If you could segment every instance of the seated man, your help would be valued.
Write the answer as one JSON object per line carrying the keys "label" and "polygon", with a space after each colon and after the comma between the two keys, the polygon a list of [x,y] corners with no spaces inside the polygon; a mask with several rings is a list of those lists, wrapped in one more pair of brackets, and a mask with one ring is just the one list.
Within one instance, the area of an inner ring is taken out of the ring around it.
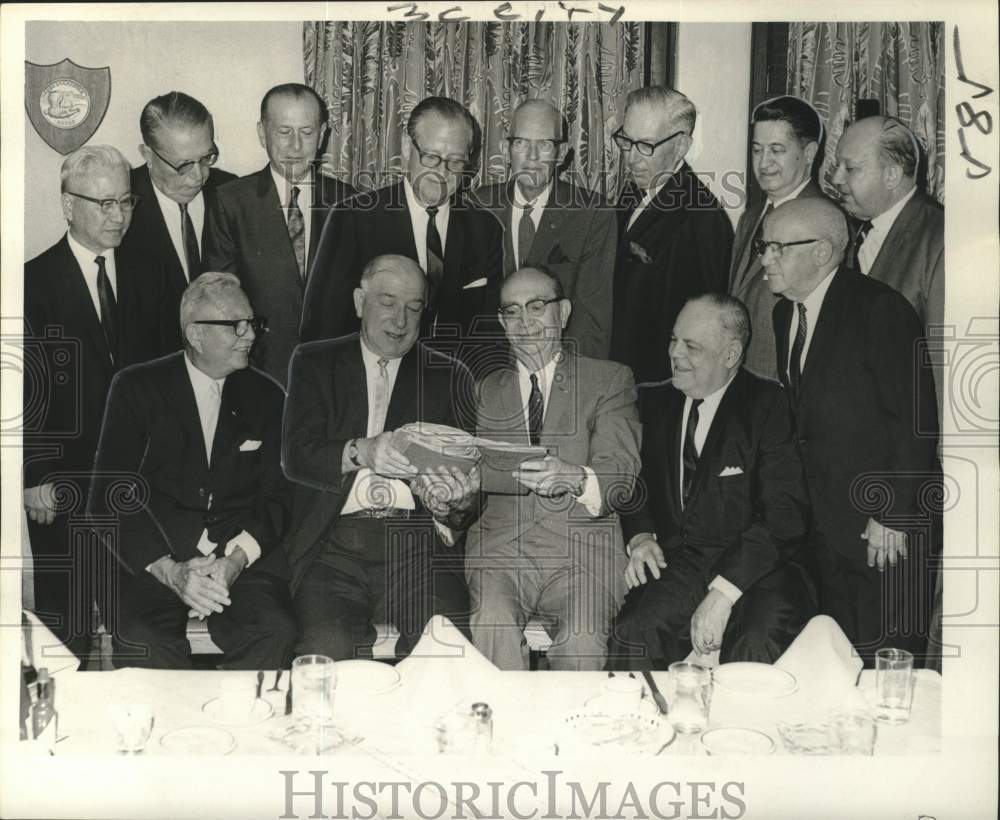
{"label": "seated man", "polygon": [[[283,464],[287,477],[303,486],[297,496],[294,530],[285,547],[292,570],[293,601],[303,631],[295,654],[318,653],[342,660],[371,654],[376,622],[394,622],[400,633],[395,655],[407,655],[433,614],[445,614],[460,626],[469,604],[461,573],[461,552],[439,536],[432,515],[408,485],[418,471],[393,444],[393,431],[406,423],[422,421],[461,427],[460,410],[471,403],[472,379],[463,365],[416,342],[427,295],[427,282],[418,264],[405,256],[383,255],[370,260],[354,293],[354,304],[361,321],[360,333],[300,345],[293,354],[289,372],[289,394],[284,421]],[[453,521],[450,509],[440,513],[445,521]]]}
{"label": "seated man", "polygon": [[556,278],[537,268],[524,268],[511,274],[502,285],[500,315],[514,356],[507,366],[488,375],[481,384],[477,412],[477,429],[480,436],[526,445],[545,445],[552,453],[544,458],[524,461],[513,475],[526,494],[486,493],[485,507],[468,534],[466,568],[472,606],[471,626],[474,644],[501,669],[526,669],[528,652],[522,632],[530,616],[539,614],[555,620],[554,641],[548,653],[551,668],[596,670],[603,667],[610,624],[625,588],[621,582],[623,543],[614,503],[630,496],[639,467],[640,429],[631,372],[623,365],[569,354],[562,350],[561,335],[572,312]]}
{"label": "seated man", "polygon": [[808,507],[802,465],[796,449],[787,399],[779,385],[742,367],[751,329],[746,306],[731,296],[708,294],[690,299],[679,314],[670,340],[672,383],[645,389],[641,398],[644,433],[641,479],[645,486],[643,506],[622,518],[630,556],[626,577],[630,590],[617,621],[608,663],[612,668],[663,669],[694,651],[705,654],[721,648],[720,661],[774,662],[813,614],[807,577],[802,569],[790,561],[805,541]]}
{"label": "seated man", "polygon": [[279,458],[283,391],[270,378],[248,366],[249,351],[261,326],[234,274],[209,272],[198,277],[183,292],[179,314],[185,350],[123,371],[113,380],[98,448],[89,507],[96,526],[107,513],[118,514],[117,560],[129,571],[120,580],[118,628],[114,637],[114,664],[182,669],[191,665],[185,630],[190,613],[207,619],[211,638],[223,651],[227,668],[270,669],[288,666],[296,631],[287,584],[288,570],[279,543],[289,519],[289,486],[282,475]]}

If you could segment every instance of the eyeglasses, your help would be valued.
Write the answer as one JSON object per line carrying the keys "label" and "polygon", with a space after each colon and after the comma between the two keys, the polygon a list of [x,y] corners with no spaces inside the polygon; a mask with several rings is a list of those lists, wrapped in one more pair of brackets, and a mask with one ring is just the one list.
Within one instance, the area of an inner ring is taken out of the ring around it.
{"label": "eyeglasses", "polygon": [[119,199],[111,198],[100,199],[69,191],[65,191],[64,193],[99,205],[103,213],[110,214],[116,206],[120,209],[122,213],[129,213],[134,209],[140,198],[139,196],[130,194]]}
{"label": "eyeglasses", "polygon": [[411,141],[418,152],[420,162],[424,167],[433,169],[439,167],[443,162],[448,171],[455,173],[460,173],[465,171],[469,163],[469,159],[446,159],[436,154],[426,153],[421,149],[415,138],[411,137]]}
{"label": "eyeglasses", "polygon": [[562,301],[560,297],[555,297],[548,299],[537,299],[529,301],[523,306],[517,303],[513,303],[502,306],[499,311],[500,317],[505,320],[511,321],[519,319],[525,313],[532,318],[540,318],[545,312],[547,306],[553,303]]}
{"label": "eyeglasses", "polygon": [[507,140],[511,150],[517,153],[529,153],[532,146],[536,146],[539,156],[551,156],[557,153],[559,147],[565,140],[547,139],[532,140],[518,137],[508,137]]}
{"label": "eyeglasses", "polygon": [[633,140],[623,133],[623,126],[613,133],[612,137],[617,146],[624,152],[630,152],[633,147],[642,155],[647,156],[652,156],[656,148],[682,134],[687,134],[683,130],[675,132],[669,136],[655,143]]}
{"label": "eyeglasses", "polygon": [[268,321],[266,317],[258,316],[257,317],[231,320],[195,320],[193,324],[205,325],[226,326],[233,328],[237,337],[244,337],[251,326],[256,334],[268,331]]}
{"label": "eyeglasses", "polygon": [[176,173],[181,176],[187,175],[197,165],[203,168],[211,167],[217,162],[219,154],[218,148],[214,144],[211,152],[196,160],[189,160],[176,165],[168,160],[159,153],[152,145],[148,146],[153,153]]}
{"label": "eyeglasses", "polygon": [[784,248],[794,246],[807,244],[819,241],[819,239],[807,239],[788,242],[766,241],[761,238],[753,239],[752,246],[754,253],[761,256],[769,249],[775,258],[781,258]]}

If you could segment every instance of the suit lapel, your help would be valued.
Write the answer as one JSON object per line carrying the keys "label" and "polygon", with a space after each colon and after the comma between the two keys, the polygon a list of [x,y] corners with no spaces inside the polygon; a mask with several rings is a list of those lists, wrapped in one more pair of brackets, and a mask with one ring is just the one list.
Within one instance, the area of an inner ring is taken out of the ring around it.
{"label": "suit lapel", "polygon": [[745,406],[743,399],[744,387],[743,371],[739,370],[724,394],[713,419],[699,457],[698,464],[690,492],[687,508],[692,507],[698,494],[707,481],[707,477],[712,473],[717,462],[716,456],[720,448],[725,443],[722,434],[729,416]]}
{"label": "suit lapel", "polygon": [[[184,353],[176,353],[176,358],[172,365],[171,380],[173,387],[168,393],[168,400],[173,406],[175,416],[178,420],[189,447],[198,453],[201,467],[207,471],[209,464],[205,449],[204,439],[196,399],[184,359]],[[216,447],[213,441],[213,452]]]}
{"label": "suit lapel", "polygon": [[814,319],[816,323],[810,343],[801,377],[800,390],[800,399],[811,382],[816,380],[815,373],[821,369],[838,328],[845,325],[842,320],[844,285],[845,277],[852,273],[841,268],[836,272],[823,301],[818,319]]}
{"label": "suit lapel", "polygon": [[672,390],[667,412],[661,423],[664,424],[666,448],[664,467],[664,486],[668,488],[668,501],[672,508],[674,520],[680,520],[682,513],[680,498],[681,489],[680,460],[684,432],[682,426],[685,397],[680,391]]}
{"label": "suit lapel", "polygon": [[776,320],[774,327],[777,364],[779,379],[786,389],[789,387],[788,367],[789,351],[788,341],[793,303],[784,297],[780,297],[774,313]]}
{"label": "suit lapel", "polygon": [[529,435],[525,419],[516,363],[512,358],[508,366],[500,371],[498,379],[498,403],[500,411],[498,421],[498,425],[507,435],[525,443],[529,443]]}
{"label": "suit lapel", "polygon": [[232,373],[224,383],[218,420],[212,447],[212,454],[209,465],[214,468],[219,464],[220,459],[229,453],[240,443],[241,433],[246,427],[246,421],[243,415],[246,403],[241,388],[241,381],[237,373]]}
{"label": "suit lapel", "polygon": [[[572,400],[576,384],[577,360],[562,352],[553,372],[553,383],[550,388],[547,405],[544,410],[541,441],[544,445],[551,434],[558,436],[577,427],[573,414],[576,403]],[[523,424],[523,411],[521,416]]]}
{"label": "suit lapel", "polygon": [[[897,256],[899,248],[905,245],[913,222],[918,212],[920,191],[917,190],[899,214],[890,229],[868,274],[873,278],[884,280],[885,276],[883,269],[889,267]],[[856,260],[852,260],[855,268],[861,269]],[[853,241],[851,245],[853,251]]]}
{"label": "suit lapel", "polygon": [[257,193],[260,205],[252,211],[258,223],[257,229],[261,238],[279,250],[284,263],[279,270],[272,271],[271,275],[287,280],[290,284],[293,280],[300,288],[304,285],[298,271],[298,266],[291,243],[280,198],[269,165],[258,173]]}
{"label": "suit lapel", "polygon": [[419,420],[419,416],[415,419],[413,409],[417,406],[419,345],[416,345],[404,356],[400,364],[389,402],[384,425],[386,431],[394,430],[406,423]]}
{"label": "suit lapel", "polygon": [[109,366],[112,366],[111,352],[106,341],[98,312],[95,306],[82,271],[68,243],[68,238],[64,236],[62,242],[63,261],[57,269],[64,274],[66,304],[81,304],[80,318],[93,345],[102,352]]}
{"label": "suit lapel", "polygon": [[742,249],[735,272],[731,289],[732,293],[738,293],[745,289],[761,270],[760,257],[754,254],[752,247],[754,237],[763,218],[768,201],[765,197],[758,208],[752,213],[752,222],[748,223],[749,232],[746,236],[741,238],[742,244]]}

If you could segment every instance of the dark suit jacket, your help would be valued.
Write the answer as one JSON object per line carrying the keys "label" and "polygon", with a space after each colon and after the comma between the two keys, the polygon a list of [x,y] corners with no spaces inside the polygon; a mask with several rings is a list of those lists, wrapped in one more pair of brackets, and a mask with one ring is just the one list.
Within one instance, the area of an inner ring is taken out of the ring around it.
{"label": "dark suit jacket", "polygon": [[[843,267],[835,273],[814,328],[803,371],[797,401],[789,393],[817,531],[828,546],[856,560],[866,560],[867,548],[860,536],[870,517],[896,530],[927,520],[926,484],[939,474],[936,454],[938,423],[932,375],[922,364],[920,345],[924,332],[916,313],[900,294],[883,283]],[[788,388],[789,333],[793,316],[793,303],[781,298],[773,311],[773,322],[781,381]]]}
{"label": "dark suit jacket", "polygon": [[118,337],[113,362],[99,318],[79,266],[64,235],[60,241],[24,266],[24,299],[26,348],[24,390],[25,416],[24,431],[25,487],[40,485],[50,472],[77,472],[89,475],[102,421],[108,387],[117,368],[154,358],[164,353],[165,324],[178,321],[164,312],[165,284],[154,275],[145,276],[124,253],[115,252]]}
{"label": "dark suit jacket", "polygon": [[[302,329],[302,341],[334,338],[356,331],[359,326],[351,294],[359,283],[362,270],[371,259],[384,254],[399,254],[417,261],[418,257],[403,182],[368,193],[358,194],[328,216],[306,300]],[[502,265],[502,230],[496,219],[487,211],[456,199],[452,202],[446,239],[443,282],[435,302],[424,313],[424,336],[429,336],[436,317],[438,336],[454,335],[459,330],[464,336],[475,329],[494,334],[499,332],[497,316]]]}
{"label": "dark suit jacket", "polygon": [[[559,279],[566,297],[571,300],[573,308],[563,339],[575,341],[578,355],[606,360],[610,350],[614,269],[617,252],[617,222],[615,210],[593,192],[557,179],[552,186],[547,204],[538,226],[529,255],[521,266],[542,266]],[[511,223],[514,181],[479,188],[473,196],[480,205],[493,211],[504,230],[504,277],[515,270],[517,255],[512,243]]]}
{"label": "dark suit jacket", "polygon": [[[257,540],[263,554],[250,568],[288,576],[278,544],[288,525],[291,489],[280,469],[281,420],[284,392],[271,378],[251,368],[232,372],[225,380],[210,464],[208,461],[195,396],[181,351],[122,371],[113,380],[95,464],[95,476],[89,507],[93,516],[117,512],[120,523],[117,547],[118,560],[135,575],[166,554],[181,562],[200,555],[196,545],[207,526],[211,539],[221,545],[244,529]],[[130,484],[141,503],[134,503],[124,492]]]}
{"label": "dark suit jacket", "polygon": [[[655,532],[668,562],[682,551],[701,568],[707,583],[718,574],[744,591],[792,558],[802,545],[808,526],[808,498],[804,487],[802,466],[796,447],[787,399],[780,385],[742,368],[727,388],[705,440],[686,507],[680,503],[680,457],[684,433],[682,426],[685,395],[668,385],[644,388],[640,391],[643,423],[642,476],[645,487],[645,502],[639,510],[622,518],[626,540],[641,532]],[[741,468],[741,474],[720,476],[726,468]]]}
{"label": "dark suit jacket", "polygon": [[[152,183],[147,164],[131,170],[131,192],[140,197],[132,216],[131,224],[122,243],[123,250],[143,262],[143,271],[145,275],[156,274],[166,282],[170,304],[168,310],[174,314],[173,333],[173,350],[182,347],[179,319],[180,298],[189,281],[169,235],[164,217]],[[207,217],[218,186],[235,179],[235,175],[221,169],[211,168],[202,191],[205,203],[205,225],[202,232],[201,247],[204,251],[204,237],[207,232]],[[193,273],[193,278],[203,271],[199,270]]]}
{"label": "dark suit jacket", "polygon": [[638,204],[642,196],[633,188],[625,189],[619,203],[619,252],[614,285],[614,314],[611,358],[631,366],[637,382],[660,381],[670,376],[668,345],[675,320],[688,297],[704,291],[725,291],[733,238],[731,223],[716,198],[685,163],[668,181],[631,227],[626,227],[633,209],[625,206]]}
{"label": "dark suit jacket", "polygon": [[[335,523],[356,477],[356,472],[342,473],[343,450],[350,439],[366,437],[368,417],[367,382],[358,333],[336,339],[307,343],[297,347],[290,365],[289,391],[284,414],[282,463],[286,477],[301,485],[296,496],[294,530],[284,545],[291,569],[293,591],[307,570],[330,527]],[[410,422],[423,421],[467,428],[472,424],[467,409],[474,405],[472,380],[464,365],[418,342],[401,361],[386,414],[384,430],[390,431]],[[419,499],[415,497],[418,511],[423,509]]]}
{"label": "dark suit jacket", "polygon": [[[760,256],[753,253],[751,246],[753,238],[769,200],[765,196],[759,204],[743,212],[738,223],[734,242],[728,292],[745,304],[750,316],[752,333],[746,354],[745,366],[757,374],[776,379],[778,375],[771,316],[778,297],[771,292],[763,278],[763,268]],[[822,189],[811,179],[795,198],[820,197],[824,196]]]}
{"label": "dark suit jacket", "polygon": [[[269,167],[221,186],[208,213],[202,259],[205,270],[233,272],[238,275],[256,313],[269,319],[269,332],[258,337],[252,352],[252,363],[282,383],[286,382],[288,363],[294,348],[298,343],[305,285],[299,273],[274,180]],[[313,192],[313,202],[307,263],[311,276],[322,228],[329,210],[355,192],[352,187],[339,180],[317,174]]]}

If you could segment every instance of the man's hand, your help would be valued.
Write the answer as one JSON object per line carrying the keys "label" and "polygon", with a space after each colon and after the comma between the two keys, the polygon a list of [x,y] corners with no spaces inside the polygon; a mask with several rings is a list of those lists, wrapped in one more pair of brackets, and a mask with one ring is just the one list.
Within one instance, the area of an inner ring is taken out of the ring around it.
{"label": "man's hand", "polygon": [[481,481],[479,469],[475,467],[467,474],[455,467],[440,466],[431,472],[420,474],[411,485],[413,490],[436,520],[447,525],[449,520],[470,510],[479,496]]}
{"label": "man's hand", "polygon": [[692,615],[691,624],[691,640],[694,650],[700,654],[707,654],[721,647],[723,635],[730,616],[733,604],[723,593],[716,589],[711,589]]}
{"label": "man's hand", "polygon": [[149,568],[150,573],[159,581],[172,590],[198,617],[203,618],[214,612],[221,613],[224,606],[231,604],[227,588],[209,574],[208,570],[217,559],[215,555],[196,557],[184,562],[177,562],[167,555],[153,563]]}
{"label": "man's hand", "polygon": [[530,490],[541,496],[554,497],[570,493],[578,497],[583,491],[586,474],[582,466],[568,463],[556,456],[547,456],[542,459],[534,459],[523,461],[512,474],[515,479]]}
{"label": "man's hand", "polygon": [[880,572],[885,571],[886,561],[892,566],[896,565],[898,559],[902,560],[908,558],[907,547],[907,534],[885,527],[870,517],[866,527],[860,537],[868,542],[867,563],[869,567],[877,566]]}
{"label": "man's hand", "polygon": [[363,466],[367,467],[380,476],[399,479],[412,479],[417,473],[417,468],[393,445],[393,432],[384,432],[374,437],[365,439],[359,439],[356,444],[358,451],[358,459]]}
{"label": "man's hand", "polygon": [[235,581],[248,564],[248,559],[243,549],[237,546],[229,555],[219,559],[205,567],[196,571],[212,578],[224,586],[228,592]]}
{"label": "man's hand", "polygon": [[665,569],[667,565],[661,548],[655,539],[649,534],[645,534],[647,538],[633,539],[628,566],[625,571],[625,578],[630,590],[647,582],[646,569],[648,569],[654,579],[659,579],[661,575],[660,570]]}
{"label": "man's hand", "polygon": [[34,522],[47,525],[53,522],[56,512],[56,504],[52,482],[24,489],[23,494],[23,502],[28,518]]}

